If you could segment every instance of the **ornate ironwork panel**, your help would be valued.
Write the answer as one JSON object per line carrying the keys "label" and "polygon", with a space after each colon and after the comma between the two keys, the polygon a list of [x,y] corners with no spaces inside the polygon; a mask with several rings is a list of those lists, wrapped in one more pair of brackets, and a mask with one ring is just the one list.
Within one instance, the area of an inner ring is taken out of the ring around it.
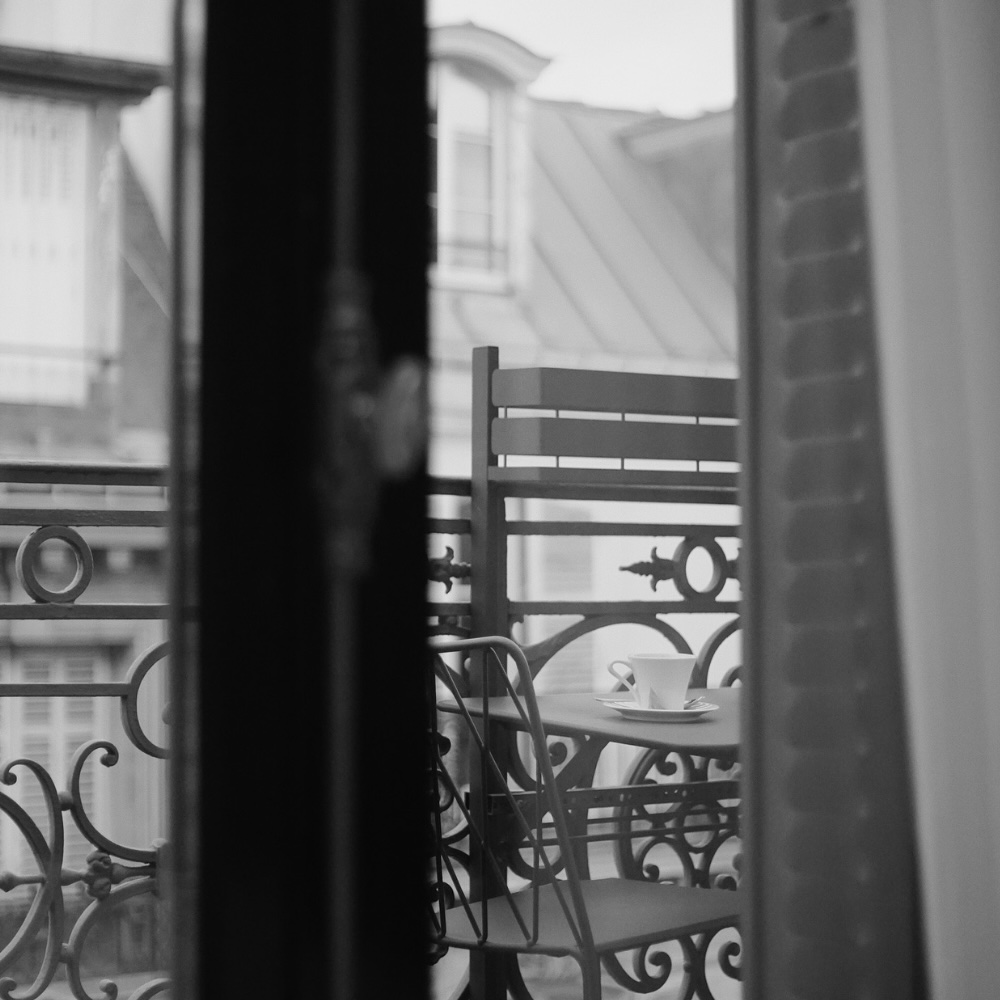
{"label": "ornate ironwork panel", "polygon": [[[0,993],[23,1000],[40,997],[55,979],[64,977],[77,1000],[117,996],[119,987],[112,977],[128,980],[133,1000],[151,997],[168,989],[169,981],[158,972],[167,962],[166,916],[160,901],[160,882],[168,852],[165,833],[166,685],[167,646],[160,622],[165,616],[164,536],[167,513],[164,469],[27,462],[0,465],[0,712],[4,761],[0,766]],[[126,954],[113,947],[115,936],[132,939]],[[109,710],[117,703],[118,722]]]}
{"label": "ornate ironwork panel", "polygon": [[[586,505],[577,500],[565,513],[531,518],[510,510],[505,532],[510,578],[529,563],[524,545],[587,544],[596,555],[590,564],[592,594],[564,600],[544,591],[545,579],[531,580],[532,598],[505,599],[510,633],[521,640],[533,674],[543,684],[565,654],[604,629],[637,624],[677,651],[698,653],[691,686],[729,686],[742,680],[738,524],[673,522],[666,504],[662,523],[607,519],[607,508],[596,504],[593,519],[582,519]],[[564,795],[578,869],[586,876],[593,874],[592,852],[603,847],[597,863],[608,853],[619,874],[632,878],[736,889],[741,870],[739,764],[735,759],[717,760],[646,751],[638,754],[610,785],[597,783],[600,745],[554,736],[548,740],[549,758]],[[478,566],[467,554],[485,549],[473,544],[469,507],[470,483],[459,480],[432,480],[428,524],[429,627],[432,634],[468,636],[471,625],[470,586]],[[739,935],[734,931],[721,936],[705,936],[608,960],[606,970],[624,989],[643,994],[672,984],[682,997],[726,995],[726,989],[707,977],[706,969],[730,982],[741,977]],[[437,904],[447,904],[458,891],[469,892],[470,853],[464,808],[475,796],[468,768],[468,748],[453,740],[436,756],[448,779],[436,775],[430,794],[451,867],[432,881]],[[508,760],[508,780],[520,790],[527,822],[534,823],[534,765],[513,737]],[[511,816],[496,831],[506,842],[510,877],[531,882],[540,876]],[[464,693],[470,690],[472,664],[458,659],[446,665]],[[518,997],[531,996],[515,966],[506,970],[508,988]],[[644,543],[651,545],[649,559],[622,560],[621,553]],[[582,665],[578,683],[596,687],[593,661]],[[652,596],[634,597],[636,578],[648,583]],[[548,634],[532,642],[524,639],[539,632],[534,622],[548,628]],[[507,591],[516,593],[517,580],[510,579]],[[502,803],[496,802],[493,815],[502,815]]]}

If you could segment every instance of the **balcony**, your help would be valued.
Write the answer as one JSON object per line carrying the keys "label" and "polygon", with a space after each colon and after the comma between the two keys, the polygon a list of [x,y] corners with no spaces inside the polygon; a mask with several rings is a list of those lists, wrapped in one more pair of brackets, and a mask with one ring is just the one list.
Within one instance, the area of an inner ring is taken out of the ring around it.
{"label": "balcony", "polygon": [[[509,620],[512,636],[524,647],[540,694],[609,691],[616,683],[605,667],[630,649],[671,649],[698,654],[692,686],[725,687],[741,681],[738,507],[733,504],[625,503],[612,500],[572,502],[507,498]],[[696,886],[734,888],[740,876],[739,765],[734,759],[714,759],[611,744],[604,749],[594,771],[568,799],[583,818],[573,837],[581,847],[580,868],[591,878],[616,876]],[[470,582],[473,575],[469,480],[432,479],[428,525],[429,621],[432,634],[465,637],[473,632]],[[604,996],[618,1000],[676,987],[686,960],[676,944],[664,948],[671,962],[656,966],[652,959],[604,976]],[[521,957],[519,974],[528,995],[549,1000],[580,995],[579,971],[572,959]],[[724,938],[706,962],[707,995],[721,999],[740,997],[738,937]],[[442,829],[463,885],[468,872],[461,865],[469,850],[467,823],[457,805],[445,796]],[[466,955],[453,951],[442,955],[434,971],[435,998],[443,1000],[459,995],[469,973]],[[580,765],[581,746],[569,738],[549,737],[549,752],[558,772]],[[457,726],[446,764],[458,788],[467,790],[472,779]],[[460,689],[469,690],[468,664],[452,657],[448,664]],[[694,781],[710,791],[703,801],[686,800]],[[512,875],[514,885],[529,874],[523,870]]]}
{"label": "balcony", "polygon": [[[48,996],[94,997],[99,980],[112,979],[124,996],[149,997],[165,990],[169,958],[160,877],[165,859],[167,722],[166,475],[161,467],[7,461],[0,466],[0,581],[2,765],[0,775],[0,975]],[[638,630],[653,629],[680,650],[699,652],[698,671],[710,684],[730,684],[739,678],[736,511],[702,508],[712,518],[642,520],[614,503],[520,503],[511,531],[512,620],[538,674],[540,691],[593,690],[613,684],[603,665]],[[705,884],[732,877],[735,852],[733,830],[688,829],[682,841],[638,815],[629,816],[630,837],[621,837],[622,810],[596,804],[586,833],[592,874],[614,869]],[[429,500],[429,620],[432,634],[465,635],[470,627],[468,480],[434,479]],[[610,746],[595,775],[595,786],[646,780],[668,784],[697,765]],[[537,996],[558,996],[559,970],[525,969]],[[728,777],[736,775],[732,762],[722,762]]]}
{"label": "balcony", "polygon": [[37,996],[86,998],[109,990],[99,982],[112,979],[123,996],[150,998],[168,988],[162,971],[169,964],[166,911],[160,893],[166,834],[166,699],[165,584],[166,476],[160,467],[10,462],[0,464],[0,699],[2,763],[0,773],[0,976]]}

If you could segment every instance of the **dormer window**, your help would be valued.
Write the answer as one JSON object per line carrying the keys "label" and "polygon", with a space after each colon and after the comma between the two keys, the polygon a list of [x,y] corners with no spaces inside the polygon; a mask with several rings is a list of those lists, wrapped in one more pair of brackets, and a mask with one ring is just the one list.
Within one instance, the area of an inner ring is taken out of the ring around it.
{"label": "dormer window", "polygon": [[508,102],[502,88],[482,74],[450,62],[435,67],[432,86],[432,116],[431,134],[434,147],[435,163],[431,201],[437,235],[434,260],[441,270],[502,274],[506,271],[509,239],[507,224],[507,140]]}
{"label": "dormer window", "polygon": [[519,173],[526,141],[526,86],[548,62],[499,34],[468,24],[437,28],[432,35],[433,62],[430,75],[430,133],[433,158],[430,199],[434,225],[433,276],[438,284],[505,290],[515,284],[518,267],[518,233],[524,230],[524,185]]}

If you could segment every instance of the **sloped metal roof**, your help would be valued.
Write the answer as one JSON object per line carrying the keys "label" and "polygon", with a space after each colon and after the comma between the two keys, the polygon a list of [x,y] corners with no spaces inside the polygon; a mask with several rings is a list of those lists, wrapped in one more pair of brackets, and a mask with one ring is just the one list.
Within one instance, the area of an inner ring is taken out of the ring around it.
{"label": "sloped metal roof", "polygon": [[[591,368],[612,361],[615,367],[695,371],[701,368],[736,368],[736,307],[732,263],[734,253],[731,126],[705,130],[701,119],[685,122],[637,112],[604,109],[568,102],[531,100],[529,126],[529,248],[527,284],[506,294],[436,289],[431,297],[435,355],[454,364],[476,344],[497,344],[510,363],[581,363]],[[635,146],[636,136],[650,137],[669,132],[672,142],[654,143],[654,155]],[[676,141],[688,130],[698,141]]]}
{"label": "sloped metal roof", "polygon": [[636,121],[636,114],[549,102],[536,102],[532,119],[534,225],[532,229],[533,264],[528,295],[541,339],[564,341],[575,334],[564,325],[551,322],[556,291],[564,298],[562,313],[569,305],[603,348],[633,355],[659,355],[684,360],[732,360],[735,356],[735,299],[732,281],[724,275],[671,198],[656,167],[631,156],[619,137],[622,128]]}

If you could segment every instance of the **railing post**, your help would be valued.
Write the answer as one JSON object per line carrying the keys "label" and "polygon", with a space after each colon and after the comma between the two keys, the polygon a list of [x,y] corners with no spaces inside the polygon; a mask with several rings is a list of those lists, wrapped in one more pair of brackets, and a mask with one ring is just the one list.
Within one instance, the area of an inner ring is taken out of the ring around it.
{"label": "railing post", "polygon": [[[484,347],[473,350],[473,401],[471,503],[471,549],[472,553],[471,598],[472,635],[508,635],[507,594],[507,544],[504,499],[497,485],[490,482],[489,471],[498,464],[490,446],[491,428],[498,411],[492,402],[492,378],[500,363],[497,347]],[[505,1000],[505,961],[496,955],[473,951],[470,955],[470,987],[473,1000]],[[473,654],[470,675],[472,695],[483,696],[499,693],[499,686],[487,664],[488,651],[480,650]],[[503,889],[482,868],[479,857],[473,856],[471,868],[473,899],[498,895]],[[492,789],[484,786],[481,776],[473,769],[470,791],[474,814],[479,804]],[[502,746],[503,733],[492,732],[490,741],[498,765],[506,772],[506,761]],[[504,818],[498,813],[488,817],[487,842],[494,842]]]}
{"label": "railing post", "polygon": [[492,402],[492,377],[498,366],[498,349],[494,347],[476,348],[473,353],[472,472],[471,483],[471,543],[473,572],[471,580],[472,630],[474,635],[507,635],[509,631],[507,616],[507,548],[503,498],[497,485],[490,482],[489,473],[497,464],[497,458],[492,452],[490,445],[492,423],[497,416],[497,408]]}

